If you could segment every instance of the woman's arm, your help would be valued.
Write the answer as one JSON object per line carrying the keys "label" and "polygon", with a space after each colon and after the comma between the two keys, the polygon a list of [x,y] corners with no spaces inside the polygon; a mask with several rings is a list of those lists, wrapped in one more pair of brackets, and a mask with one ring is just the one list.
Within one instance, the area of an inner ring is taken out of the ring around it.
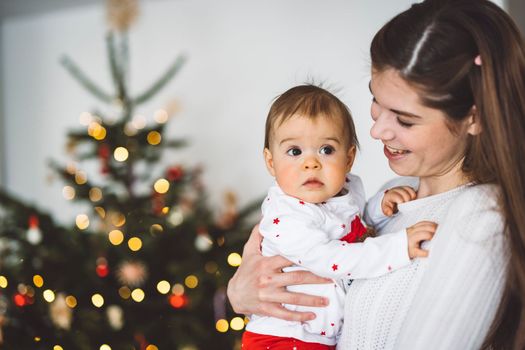
{"label": "woman's arm", "polygon": [[460,197],[450,207],[446,216],[439,226],[431,246],[426,271],[420,283],[401,329],[395,349],[479,349],[490,327],[501,298],[501,294],[505,283],[507,259],[503,233],[504,227],[502,217],[498,210],[494,192],[487,186],[478,186]]}
{"label": "woman's arm", "polygon": [[286,291],[286,285],[332,283],[332,281],[317,276],[307,271],[296,271],[283,273],[281,269],[293,265],[290,261],[279,256],[267,257],[262,256],[260,246],[262,238],[256,225],[252,232],[249,239],[245,245],[243,252],[242,263],[228,284],[227,295],[235,312],[245,314],[254,314],[277,317],[286,320],[304,322],[315,318],[315,314],[311,312],[299,312],[291,311],[283,307],[282,303],[296,305],[320,307],[328,305],[328,299],[323,297],[291,292]]}

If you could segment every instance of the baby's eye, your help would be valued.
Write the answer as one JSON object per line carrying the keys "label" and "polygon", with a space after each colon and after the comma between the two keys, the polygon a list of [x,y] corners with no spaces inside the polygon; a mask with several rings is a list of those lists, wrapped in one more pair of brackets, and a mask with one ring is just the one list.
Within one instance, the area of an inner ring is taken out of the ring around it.
{"label": "baby's eye", "polygon": [[293,156],[298,156],[302,154],[302,151],[298,148],[292,148],[287,151],[287,153],[288,155]]}
{"label": "baby's eye", "polygon": [[326,146],[321,147],[320,152],[322,154],[329,155],[335,152],[335,151],[334,147],[328,145]]}

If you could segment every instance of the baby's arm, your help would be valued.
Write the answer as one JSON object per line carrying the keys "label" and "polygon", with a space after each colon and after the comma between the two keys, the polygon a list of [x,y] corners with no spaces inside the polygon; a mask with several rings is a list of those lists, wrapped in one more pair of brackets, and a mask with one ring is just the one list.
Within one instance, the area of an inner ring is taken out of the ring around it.
{"label": "baby's arm", "polygon": [[[299,204],[294,202],[281,204],[277,207],[267,206],[268,211],[264,215],[260,225],[260,231],[264,238],[263,243],[263,254],[268,255],[281,255],[298,265],[302,266],[320,276],[334,279],[346,277],[357,278],[371,278],[383,275],[393,270],[407,265],[410,261],[410,257],[421,256],[417,252],[422,241],[432,237],[427,231],[429,227],[415,227],[408,234],[405,230],[375,238],[371,238],[362,243],[348,243],[344,241],[329,239],[328,235],[322,231],[321,224],[324,219],[315,206],[307,204]],[[411,245],[415,249],[408,249]]]}

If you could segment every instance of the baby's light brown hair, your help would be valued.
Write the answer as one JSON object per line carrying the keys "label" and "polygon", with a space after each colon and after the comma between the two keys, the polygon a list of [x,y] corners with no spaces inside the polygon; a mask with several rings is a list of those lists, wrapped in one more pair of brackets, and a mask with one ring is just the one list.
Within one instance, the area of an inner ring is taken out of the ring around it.
{"label": "baby's light brown hair", "polygon": [[269,111],[266,121],[264,147],[269,148],[271,135],[275,127],[280,125],[292,116],[296,115],[312,119],[320,117],[339,119],[343,123],[345,139],[348,147],[354,146],[359,147],[358,141],[353,120],[350,112],[347,106],[331,93],[323,88],[309,84],[294,86],[276,98]]}

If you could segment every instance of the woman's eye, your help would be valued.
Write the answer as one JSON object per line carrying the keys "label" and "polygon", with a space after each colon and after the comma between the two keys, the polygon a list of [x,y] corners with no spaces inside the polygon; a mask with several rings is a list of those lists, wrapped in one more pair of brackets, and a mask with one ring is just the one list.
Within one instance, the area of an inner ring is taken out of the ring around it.
{"label": "woman's eye", "polygon": [[404,121],[399,117],[397,117],[397,122],[403,127],[408,128],[414,125],[413,123],[409,123]]}
{"label": "woman's eye", "polygon": [[331,146],[324,146],[320,149],[320,153],[325,155],[329,155],[335,152],[335,149]]}
{"label": "woman's eye", "polygon": [[287,151],[287,154],[293,156],[297,156],[301,155],[302,152],[301,151],[299,148],[292,148]]}

